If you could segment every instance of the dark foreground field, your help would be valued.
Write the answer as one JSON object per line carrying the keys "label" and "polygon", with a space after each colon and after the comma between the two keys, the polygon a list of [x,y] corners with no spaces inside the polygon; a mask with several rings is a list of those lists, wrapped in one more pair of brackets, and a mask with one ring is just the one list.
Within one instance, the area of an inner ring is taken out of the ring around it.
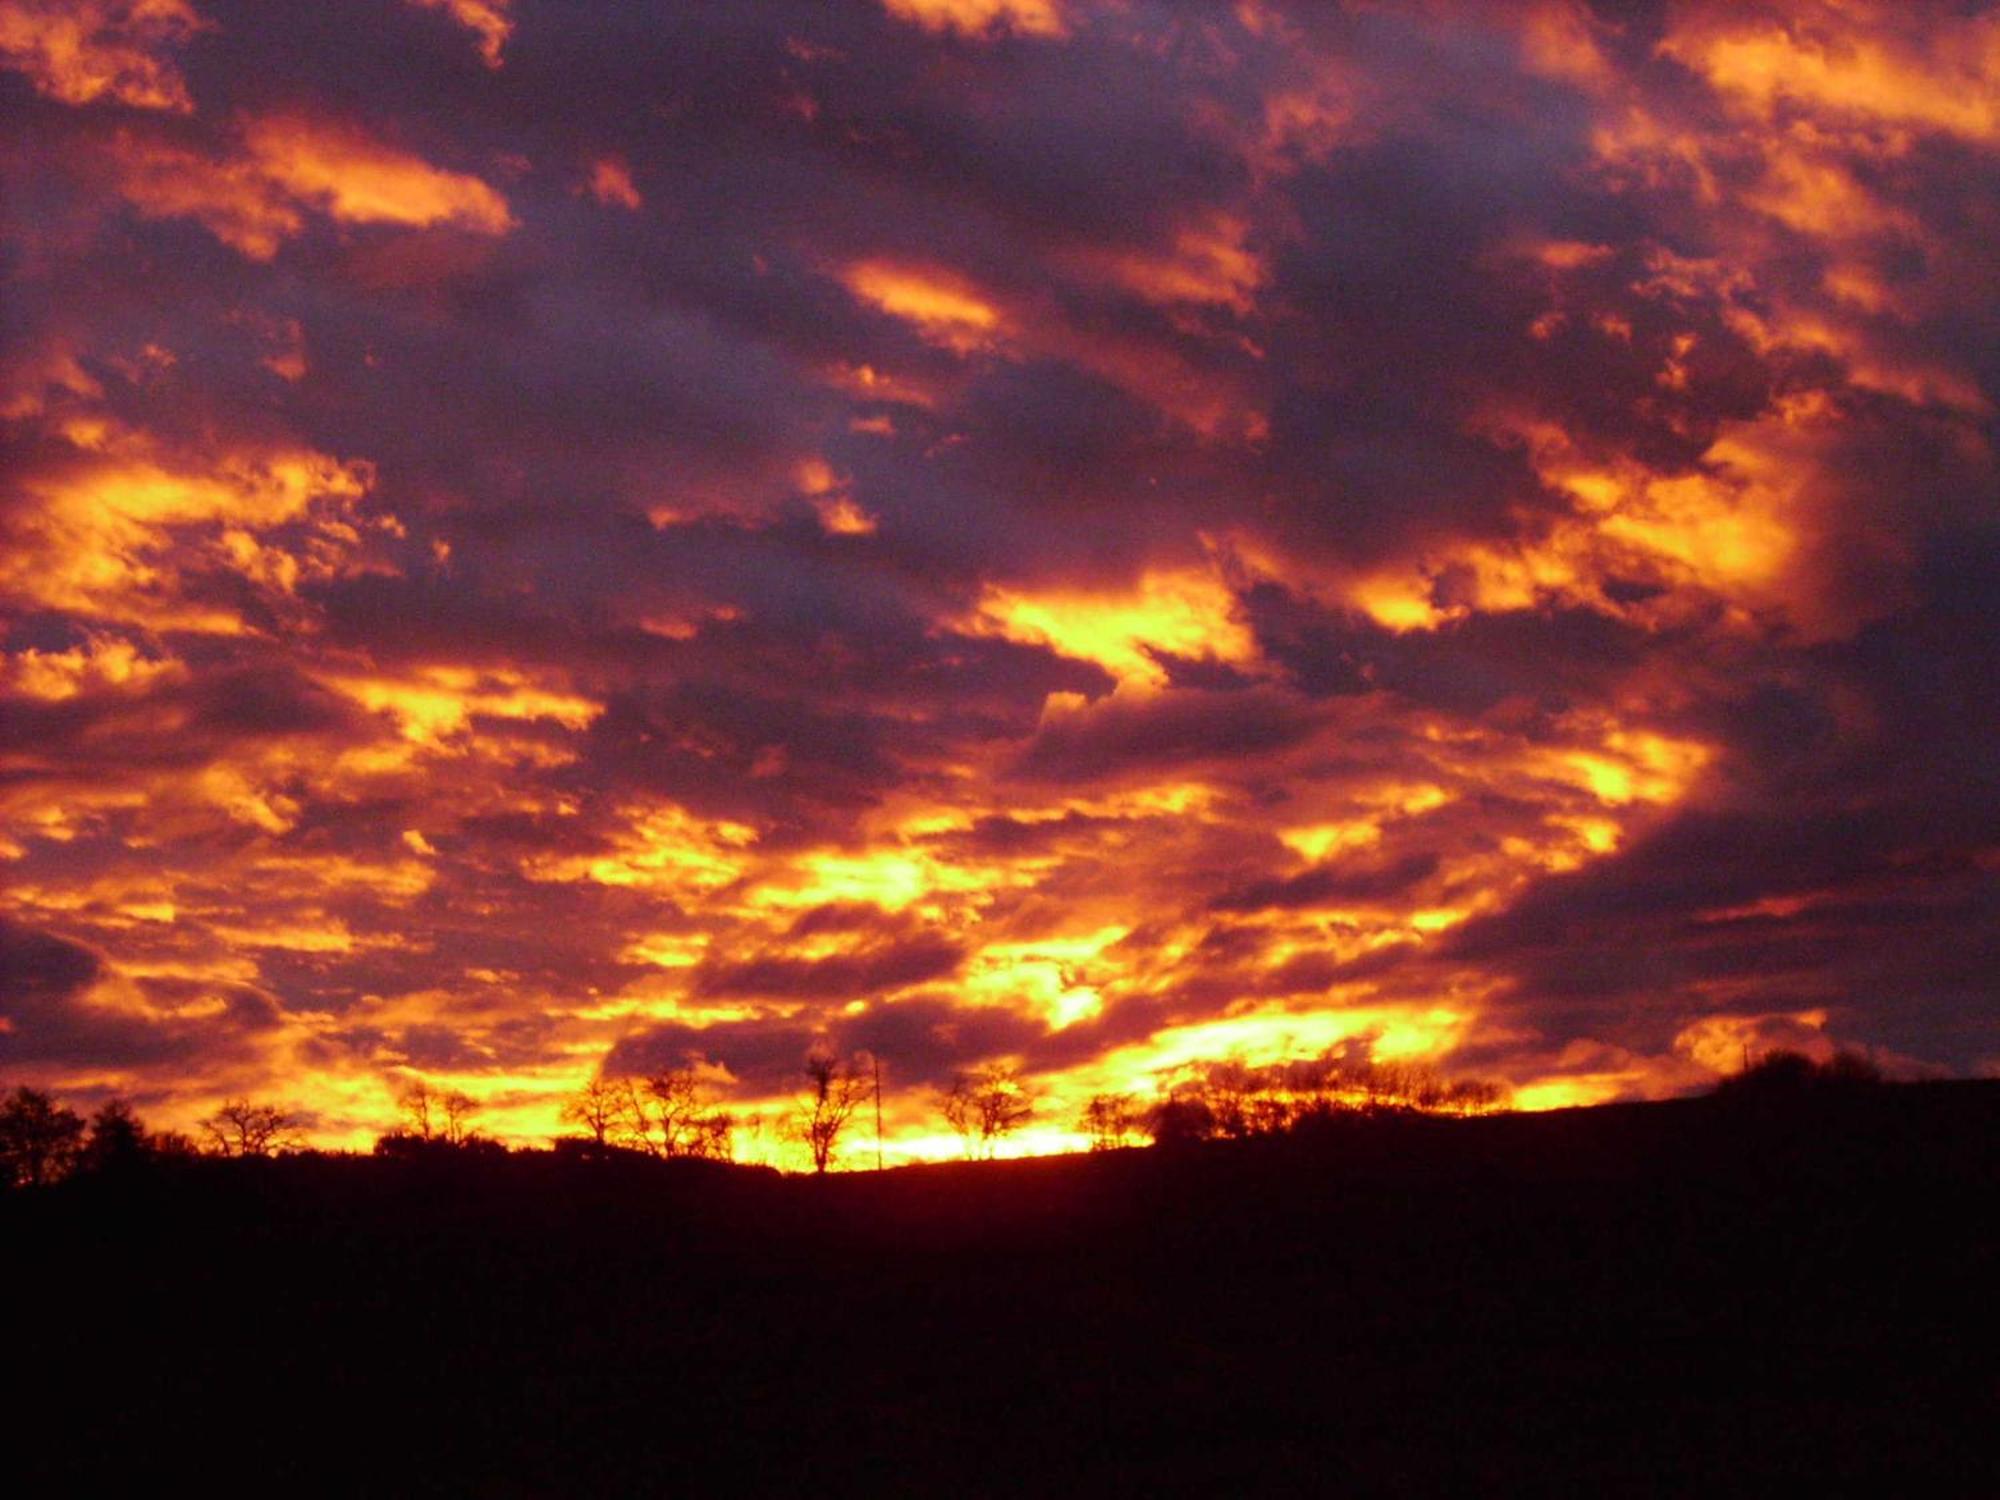
{"label": "dark foreground field", "polygon": [[1855,1100],[1732,1106],[1718,1100],[1470,1121],[1358,1121],[1311,1138],[805,1180],[727,1168],[565,1161],[546,1154],[417,1163],[338,1159],[206,1164],[0,1200],[9,1317],[5,1468],[22,1496],[135,1481],[145,1492],[547,1495],[871,1494],[1777,1493],[1804,1477],[1846,1494],[2000,1493],[2000,1353],[1993,1342],[1996,1251],[1988,1223],[2000,1174],[2000,1085],[1883,1088]]}

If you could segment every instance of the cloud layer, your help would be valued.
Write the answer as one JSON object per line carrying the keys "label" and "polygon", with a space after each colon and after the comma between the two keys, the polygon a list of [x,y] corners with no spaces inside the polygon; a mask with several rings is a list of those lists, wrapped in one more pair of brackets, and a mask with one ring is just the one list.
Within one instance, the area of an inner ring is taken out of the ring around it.
{"label": "cloud layer", "polygon": [[298,1101],[326,1142],[366,1139],[412,1072],[474,1092],[502,1134],[547,1135],[562,1096],[591,1074],[699,1057],[743,1109],[774,1113],[815,1037],[884,1058],[901,1150],[937,1148],[927,1091],[958,1066],[1016,1058],[1045,1092],[1043,1146],[1083,1095],[1233,1052],[1256,1062],[1342,1043],[1505,1080],[1525,1106],[1675,1092],[1777,1042],[1871,1047],[1896,1066],[1970,1072],[2000,1067],[1999,543],[1994,400],[2000,393],[2000,16],[1946,3],[1241,5],[925,0],[579,10],[522,1],[0,0],[0,446],[1,1072],[84,1096],[123,1091],[168,1123],[244,1091]]}

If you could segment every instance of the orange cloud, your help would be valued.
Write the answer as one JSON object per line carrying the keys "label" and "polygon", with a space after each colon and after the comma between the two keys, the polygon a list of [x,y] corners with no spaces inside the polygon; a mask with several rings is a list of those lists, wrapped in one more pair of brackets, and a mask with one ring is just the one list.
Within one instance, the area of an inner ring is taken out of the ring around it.
{"label": "orange cloud", "polygon": [[992,633],[1029,644],[1046,644],[1064,654],[1099,664],[1120,682],[1138,689],[1164,687],[1168,676],[1156,653],[1236,664],[1248,663],[1254,655],[1254,644],[1237,611],[1231,590],[1215,572],[1192,568],[1149,571],[1129,590],[1026,590],[990,584],[964,628],[974,633]]}
{"label": "orange cloud", "polygon": [[1001,313],[991,300],[962,276],[940,268],[909,265],[872,259],[848,266],[842,278],[852,294],[888,314],[911,324],[928,340],[961,353],[988,347],[1004,326]]}
{"label": "orange cloud", "polygon": [[[186,585],[205,571],[225,571],[251,582],[267,600],[288,597],[303,578],[330,576],[358,538],[351,510],[373,481],[371,467],[306,450],[234,451],[203,465],[160,452],[150,440],[105,422],[72,421],[64,461],[22,480],[22,492],[33,502],[8,522],[8,546],[0,555],[0,597],[112,621],[233,635],[244,628],[243,613]],[[301,528],[299,534],[278,539],[279,528]]]}
{"label": "orange cloud", "polygon": [[[485,672],[454,665],[438,665],[398,674],[328,672],[327,683],[372,710],[392,717],[404,738],[431,749],[440,748],[466,734],[473,718],[529,720],[548,718],[574,730],[586,727],[599,711],[598,703],[556,685],[541,683],[520,670],[500,669]],[[468,747],[451,745],[461,752]]]}
{"label": "orange cloud", "polygon": [[479,52],[489,68],[502,67],[504,45],[512,34],[513,23],[508,14],[512,0],[407,0],[418,8],[442,12],[477,37]]}
{"label": "orange cloud", "polygon": [[1984,15],[1959,18],[1863,2],[1810,5],[1781,24],[1751,8],[1715,7],[1684,12],[1660,50],[1693,69],[1736,107],[1767,121],[1787,109],[1854,125],[1935,131],[1987,143],[2000,136],[2000,18]]}
{"label": "orange cloud", "polygon": [[1079,263],[1152,302],[1170,306],[1218,306],[1244,317],[1252,311],[1254,294],[1267,277],[1261,258],[1246,246],[1249,227],[1242,217],[1213,210],[1178,231],[1166,251],[1083,252],[1075,256]]}
{"label": "orange cloud", "polygon": [[0,0],[0,65],[25,73],[39,92],[75,106],[106,99],[133,107],[189,114],[194,107],[183,76],[167,54],[201,29],[203,23],[186,0]]}
{"label": "orange cloud", "polygon": [[878,520],[861,506],[848,490],[846,482],[821,459],[813,458],[800,464],[795,475],[798,487],[818,516],[822,527],[830,534],[856,536],[873,534],[877,530]]}
{"label": "orange cloud", "polygon": [[0,687],[13,694],[46,701],[63,701],[103,691],[145,687],[168,678],[186,678],[185,663],[142,654],[133,642],[113,637],[94,636],[84,643],[65,651],[25,650],[0,659]]}
{"label": "orange cloud", "polygon": [[1595,90],[1606,89],[1615,82],[1616,72],[1599,45],[1599,23],[1578,0],[1539,0],[1526,8],[1519,22],[1523,58],[1532,70]]}
{"label": "orange cloud", "polygon": [[255,260],[272,259],[283,242],[302,230],[305,215],[250,161],[239,158],[216,160],[186,149],[157,142],[127,139],[120,144],[115,163],[121,194],[146,218],[193,218],[223,242]]}
{"label": "orange cloud", "polygon": [[289,117],[264,117],[244,126],[239,151],[218,159],[164,143],[124,137],[114,158],[121,192],[146,217],[192,217],[226,243],[254,259],[269,260],[284,241],[302,230],[305,210],[319,211],[340,222],[425,227],[447,225],[486,235],[504,234],[514,226],[504,198],[479,178],[434,167],[415,156],[383,145],[356,128]]}
{"label": "orange cloud", "polygon": [[[1162,410],[1206,438],[1235,442],[1260,442],[1268,429],[1267,419],[1236,374],[1189,359],[1167,336],[1071,323],[1048,299],[1006,298],[948,267],[890,259],[866,259],[849,264],[839,275],[852,296],[908,324],[926,341],[961,355],[992,354],[1007,358],[1053,358],[1069,362]],[[1112,282],[1174,311],[1177,332],[1191,331],[1179,313],[1217,305],[1246,316],[1265,271],[1260,260],[1243,246],[1246,226],[1228,215],[1210,214],[1180,234],[1171,250],[1157,254],[1122,251],[1071,250],[1061,258],[1064,268],[1084,282]],[[928,394],[866,368],[862,386],[879,388],[882,399],[932,403]],[[852,372],[842,372],[839,383],[854,388]]]}
{"label": "orange cloud", "polygon": [[19,421],[44,414],[52,404],[101,397],[102,385],[81,366],[77,350],[61,340],[49,339],[37,343],[20,345],[0,357],[0,420]]}
{"label": "orange cloud", "polygon": [[587,187],[591,196],[599,203],[635,211],[642,207],[643,200],[634,183],[627,163],[622,158],[606,157],[597,160],[592,165]]}
{"label": "orange cloud", "polygon": [[358,130],[298,118],[272,117],[252,122],[245,131],[245,145],[259,172],[284,192],[345,222],[398,224],[419,227],[446,224],[484,234],[503,234],[514,225],[503,197],[477,177],[439,169],[410,154],[383,145]]}
{"label": "orange cloud", "polygon": [[1068,30],[1061,0],[881,0],[886,10],[894,17],[932,31],[951,31],[971,37],[984,37],[1007,32],[1049,37],[1062,37]]}

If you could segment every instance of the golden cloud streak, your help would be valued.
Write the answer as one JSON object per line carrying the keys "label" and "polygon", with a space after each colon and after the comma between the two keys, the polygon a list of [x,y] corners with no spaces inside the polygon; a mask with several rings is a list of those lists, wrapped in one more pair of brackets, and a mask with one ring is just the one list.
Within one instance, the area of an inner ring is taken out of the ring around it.
{"label": "golden cloud streak", "polygon": [[974,38],[1005,32],[1056,38],[1067,34],[1063,5],[1057,0],[881,0],[886,11],[895,18],[934,31],[951,31]]}
{"label": "golden cloud streak", "polygon": [[1128,590],[1028,590],[989,585],[973,613],[957,625],[970,634],[993,634],[1025,644],[1049,646],[1065,655],[1102,665],[1121,684],[1140,689],[1164,687],[1168,674],[1153,652],[1236,665],[1251,663],[1256,647],[1237,611],[1233,591],[1214,570],[1196,568],[1149,570]]}
{"label": "golden cloud streak", "polygon": [[883,312],[914,325],[925,338],[960,353],[988,347],[1004,326],[999,309],[961,276],[936,268],[904,265],[883,261],[861,261],[847,268],[843,280],[852,294]]}
{"label": "golden cloud streak", "polygon": [[318,211],[343,224],[384,224],[416,228],[447,226],[482,235],[503,235],[515,226],[504,197],[479,178],[435,167],[416,156],[383,144],[356,127],[292,116],[269,116],[248,120],[240,131],[240,147],[234,154],[212,158],[181,147],[124,136],[113,158],[121,192],[141,214],[153,218],[192,217],[224,242],[253,259],[268,260],[305,226],[304,210]]}
{"label": "golden cloud streak", "polygon": [[1951,20],[1865,2],[1806,13],[1788,27],[1720,7],[1689,13],[1662,44],[1661,51],[1687,64],[1743,110],[1768,121],[1787,105],[1820,116],[1867,125],[1934,130],[1986,143],[2000,137],[2000,22],[1988,15]]}

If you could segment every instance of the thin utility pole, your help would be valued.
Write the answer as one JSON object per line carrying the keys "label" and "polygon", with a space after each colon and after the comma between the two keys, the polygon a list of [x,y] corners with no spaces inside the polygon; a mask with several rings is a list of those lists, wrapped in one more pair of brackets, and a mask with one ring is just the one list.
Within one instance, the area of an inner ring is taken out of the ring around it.
{"label": "thin utility pole", "polygon": [[871,1052],[871,1062],[873,1073],[875,1113],[875,1139],[878,1173],[883,1167],[881,1084],[881,1071],[879,1057]]}

